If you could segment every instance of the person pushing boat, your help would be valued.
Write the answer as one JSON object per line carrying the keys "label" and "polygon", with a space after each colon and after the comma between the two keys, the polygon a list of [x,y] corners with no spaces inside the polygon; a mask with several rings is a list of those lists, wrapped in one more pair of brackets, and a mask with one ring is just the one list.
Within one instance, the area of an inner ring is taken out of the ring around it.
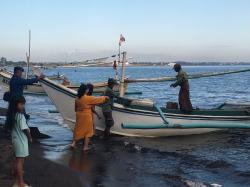
{"label": "person pushing boat", "polygon": [[22,76],[24,69],[21,67],[18,66],[14,68],[14,73],[11,79],[10,80],[9,87],[10,85],[10,96],[13,97],[23,96],[23,91],[25,86],[27,85],[31,85],[38,82],[39,80],[44,78],[46,76],[42,75],[41,75],[38,77],[30,79],[26,79],[22,78]]}
{"label": "person pushing boat", "polygon": [[179,106],[181,111],[186,112],[191,112],[192,110],[192,105],[190,99],[189,87],[188,76],[186,72],[182,70],[182,68],[180,64],[174,64],[173,68],[177,73],[176,79],[177,78],[176,82],[170,85],[170,87],[174,87],[180,86],[179,97]]}
{"label": "person pushing boat", "polygon": [[[5,92],[4,97],[3,99],[8,102],[10,106],[11,104],[15,99],[20,97],[23,96],[23,93],[25,86],[35,84],[33,83],[37,83],[37,82],[45,77],[44,75],[41,75],[38,77],[30,79],[26,79],[22,78],[22,75],[24,70],[22,67],[18,66],[14,67],[14,73],[9,83],[9,88],[10,88],[8,92]],[[27,120],[31,117],[27,114],[26,113],[24,109],[24,115]],[[7,119],[5,122],[5,127],[8,127],[10,122]]]}
{"label": "person pushing boat", "polygon": [[93,108],[95,105],[99,105],[107,101],[109,98],[105,96],[95,97],[88,94],[89,90],[88,86],[82,83],[77,92],[77,97],[75,101],[76,122],[74,129],[73,137],[73,141],[70,146],[74,149],[78,140],[84,139],[83,151],[87,151],[91,148],[89,148],[89,144],[90,138],[94,135],[93,122]]}
{"label": "person pushing boat", "polygon": [[105,123],[104,138],[108,138],[110,134],[110,129],[114,124],[113,116],[112,115],[112,111],[114,103],[114,97],[118,97],[115,94],[113,89],[116,83],[116,80],[112,78],[109,78],[108,81],[108,85],[105,90],[103,95],[108,97],[110,99],[103,104],[102,105],[102,109],[103,115],[105,119]]}

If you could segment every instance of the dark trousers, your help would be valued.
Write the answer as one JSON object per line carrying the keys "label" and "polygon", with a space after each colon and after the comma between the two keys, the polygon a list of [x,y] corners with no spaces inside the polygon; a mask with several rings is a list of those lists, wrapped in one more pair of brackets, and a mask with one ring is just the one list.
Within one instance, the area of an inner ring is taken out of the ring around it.
{"label": "dark trousers", "polygon": [[186,82],[182,84],[179,92],[179,100],[180,110],[184,112],[191,112],[192,110],[192,105],[190,99],[189,88],[189,84],[190,83]]}
{"label": "dark trousers", "polygon": [[103,115],[105,119],[105,127],[104,136],[109,136],[110,134],[110,129],[114,124],[113,116],[112,115],[112,111],[107,111],[109,112],[103,112]]}

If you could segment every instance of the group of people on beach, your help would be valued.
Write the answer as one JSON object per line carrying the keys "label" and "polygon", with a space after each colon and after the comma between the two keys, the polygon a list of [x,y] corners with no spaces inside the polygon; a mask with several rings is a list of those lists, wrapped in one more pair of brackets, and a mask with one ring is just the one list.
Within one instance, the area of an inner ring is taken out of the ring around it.
{"label": "group of people on beach", "polygon": [[[93,88],[94,88],[92,84],[82,84],[79,88],[77,93],[77,97],[75,101],[76,123],[74,128],[73,137],[73,141],[71,145],[70,144],[71,148],[75,148],[76,142],[83,139],[84,141],[83,147],[83,151],[87,151],[90,149],[89,144],[89,140],[94,134],[94,126],[93,115],[96,115],[99,120],[102,118],[99,115],[95,110],[95,105],[101,105],[102,107],[103,116],[105,120],[105,128],[104,133],[102,137],[106,139],[110,134],[110,129],[114,124],[112,113],[113,105],[114,101],[114,97],[118,97],[114,94],[113,88],[116,84],[116,80],[112,78],[109,78],[107,87],[104,92],[103,96],[96,97],[92,96],[93,92]],[[175,87],[180,86],[179,97],[179,102],[180,110],[184,112],[188,113],[192,111],[192,105],[190,100],[189,91],[189,85],[187,73],[182,70],[181,64],[174,64],[173,68],[177,73],[176,82],[170,85],[170,87]]]}
{"label": "group of people on beach", "polygon": [[[44,78],[44,74],[32,79],[23,79],[22,74],[24,70],[22,67],[15,67],[13,76],[11,79],[9,84],[10,90],[4,94],[4,100],[9,102],[9,104],[5,126],[6,130],[11,133],[13,147],[15,155],[15,162],[14,166],[15,170],[15,182],[14,187],[24,187],[29,186],[23,182],[23,172],[24,158],[29,155],[28,142],[32,142],[30,130],[27,124],[27,120],[29,119],[29,115],[25,111],[25,105],[26,101],[23,95],[23,91],[25,86],[33,84]],[[98,105],[102,107],[102,111],[105,122],[105,129],[102,138],[107,139],[110,135],[110,129],[114,124],[114,120],[112,114],[114,99],[116,96],[113,89],[116,83],[116,79],[109,78],[107,86],[102,96],[93,96],[94,85],[90,84],[83,84],[79,87],[75,101],[76,122],[73,134],[73,140],[71,144],[71,148],[75,148],[78,141],[83,140],[83,151],[90,151],[89,143],[90,139],[94,134],[94,115],[96,115],[98,119],[101,119],[100,115],[95,111],[95,106]],[[189,96],[189,88],[188,77],[179,64],[175,64],[173,68],[177,73],[177,81],[169,86],[174,87],[180,86],[179,101],[180,110],[187,113],[192,111],[192,105]]]}
{"label": "group of people on beach", "polygon": [[[44,78],[44,74],[36,78],[28,79],[21,78],[24,70],[22,67],[14,67],[14,73],[9,83],[9,91],[4,93],[4,100],[9,102],[5,124],[5,128],[11,135],[14,153],[15,155],[14,169],[15,173],[15,183],[12,187],[24,187],[29,186],[24,183],[23,176],[23,169],[24,161],[25,157],[29,156],[29,151],[28,146],[29,142],[32,143],[32,139],[30,130],[27,121],[30,117],[25,111],[25,105],[26,101],[23,95],[23,91],[25,86],[33,84]],[[73,141],[71,145],[72,148],[75,148],[76,142],[80,140],[84,140],[83,147],[83,151],[87,151],[90,149],[89,144],[89,140],[94,134],[94,128],[93,115],[96,115],[100,120],[101,118],[95,110],[95,105],[101,105],[103,110],[103,115],[105,119],[105,128],[104,133],[102,137],[106,139],[110,134],[110,128],[114,125],[114,121],[112,115],[113,102],[115,95],[113,89],[116,83],[115,79],[109,78],[107,87],[104,92],[103,96],[96,97],[92,96],[94,88],[93,84],[81,84],[78,90],[77,95],[75,102],[76,122],[73,135]]]}

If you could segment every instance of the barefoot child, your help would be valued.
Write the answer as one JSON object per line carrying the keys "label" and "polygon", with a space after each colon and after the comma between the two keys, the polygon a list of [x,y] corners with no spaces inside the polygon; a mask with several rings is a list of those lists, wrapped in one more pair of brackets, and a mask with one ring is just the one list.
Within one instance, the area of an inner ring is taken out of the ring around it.
{"label": "barefoot child", "polygon": [[9,129],[11,130],[11,135],[13,147],[15,155],[15,165],[14,163],[15,169],[15,187],[27,187],[28,185],[24,183],[23,176],[23,171],[24,159],[29,155],[28,144],[28,139],[30,143],[31,141],[32,143],[32,137],[31,139],[30,131],[28,126],[23,112],[25,111],[25,99],[23,96],[19,96],[14,99],[10,104],[8,110],[7,117],[10,123]]}

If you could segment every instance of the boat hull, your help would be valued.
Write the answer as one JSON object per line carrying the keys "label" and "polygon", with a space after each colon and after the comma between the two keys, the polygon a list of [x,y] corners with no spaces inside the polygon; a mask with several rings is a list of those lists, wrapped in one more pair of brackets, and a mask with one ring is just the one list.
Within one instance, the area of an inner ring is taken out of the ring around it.
{"label": "boat hull", "polygon": [[[41,85],[42,84],[36,83],[38,84],[29,85],[24,88],[24,94],[45,95],[46,95],[46,93]],[[12,74],[8,72],[0,71],[0,86],[3,87],[4,90],[7,91],[9,90],[9,82],[12,76]],[[98,94],[103,93],[107,85],[108,84],[104,82],[102,83],[95,83],[94,86],[94,92]],[[75,85],[75,86],[72,85],[66,86],[71,89],[76,90],[79,88],[79,85]],[[119,87],[118,85],[114,88],[117,93],[119,91]]]}
{"label": "boat hull", "polygon": [[[111,130],[112,133],[127,136],[152,137],[173,136],[184,135],[201,134],[221,130],[223,129],[218,128],[167,128],[169,127],[164,128],[130,129],[126,129],[122,128],[122,123],[138,123],[146,125],[158,124],[162,124],[163,120],[157,112],[134,109],[129,109],[120,104],[115,104],[113,112],[113,116],[115,123]],[[53,102],[58,110],[61,114],[66,124],[73,130],[75,123],[74,101],[76,96],[76,91],[67,88],[63,86],[57,84],[52,81],[48,80],[44,80],[41,84],[46,92]],[[182,115],[167,113],[165,113],[170,124],[204,124],[223,125],[230,123],[236,124],[249,123],[250,119],[246,123],[245,118],[237,118],[227,119],[227,117],[215,116],[217,117],[209,116]],[[104,130],[104,119],[102,115],[102,111],[101,107],[96,106],[96,111],[102,116],[102,120],[98,120],[95,116],[94,121],[95,128],[99,130]]]}

